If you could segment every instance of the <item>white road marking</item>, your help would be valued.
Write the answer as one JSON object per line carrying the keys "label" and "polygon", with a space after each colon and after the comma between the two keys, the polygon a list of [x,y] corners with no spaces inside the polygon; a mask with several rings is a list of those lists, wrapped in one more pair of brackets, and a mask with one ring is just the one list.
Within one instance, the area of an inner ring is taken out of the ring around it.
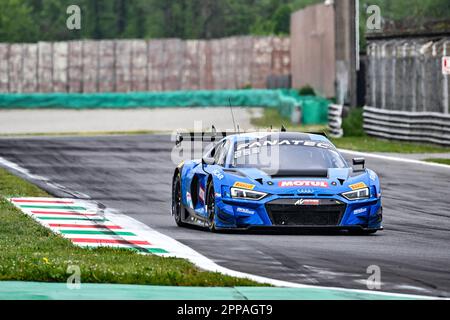
{"label": "white road marking", "polygon": [[338,149],[341,153],[352,154],[356,155],[357,156],[370,157],[384,160],[409,163],[421,165],[450,169],[450,166],[442,164],[417,160],[412,159],[408,159],[376,154],[364,152],[355,151],[343,149]]}

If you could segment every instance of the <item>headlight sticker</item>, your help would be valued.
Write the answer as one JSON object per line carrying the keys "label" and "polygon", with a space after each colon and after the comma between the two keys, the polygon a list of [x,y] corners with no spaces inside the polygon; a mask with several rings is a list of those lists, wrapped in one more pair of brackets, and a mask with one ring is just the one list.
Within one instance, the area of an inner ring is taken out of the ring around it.
{"label": "headlight sticker", "polygon": [[255,185],[242,182],[235,182],[233,186],[233,187],[249,190],[253,190],[255,187]]}
{"label": "headlight sticker", "polygon": [[367,188],[367,186],[364,182],[360,182],[355,184],[349,185],[350,190],[351,189],[352,190],[356,190],[360,189]]}

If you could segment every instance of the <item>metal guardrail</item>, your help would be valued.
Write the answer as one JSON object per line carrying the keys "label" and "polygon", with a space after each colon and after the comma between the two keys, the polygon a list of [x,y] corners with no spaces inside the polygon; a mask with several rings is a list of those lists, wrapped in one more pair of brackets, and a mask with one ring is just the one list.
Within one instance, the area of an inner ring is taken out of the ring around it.
{"label": "metal guardrail", "polygon": [[330,104],[329,106],[328,113],[328,126],[330,134],[330,136],[335,138],[339,138],[343,136],[342,122],[343,110],[343,105]]}
{"label": "metal guardrail", "polygon": [[385,110],[365,106],[364,109],[364,130],[369,135],[384,138],[415,142],[427,142],[441,145],[450,146],[450,115],[430,112],[412,112]]}

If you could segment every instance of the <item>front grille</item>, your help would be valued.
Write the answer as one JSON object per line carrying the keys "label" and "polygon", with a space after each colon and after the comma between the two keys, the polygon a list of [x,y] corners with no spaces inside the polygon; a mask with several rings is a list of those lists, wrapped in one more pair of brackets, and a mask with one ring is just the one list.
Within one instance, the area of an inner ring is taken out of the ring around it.
{"label": "front grille", "polygon": [[321,199],[319,205],[305,205],[297,204],[299,199],[279,199],[266,204],[266,209],[272,221],[273,225],[284,226],[335,226],[339,225],[346,208],[345,204],[335,200],[329,199]]}

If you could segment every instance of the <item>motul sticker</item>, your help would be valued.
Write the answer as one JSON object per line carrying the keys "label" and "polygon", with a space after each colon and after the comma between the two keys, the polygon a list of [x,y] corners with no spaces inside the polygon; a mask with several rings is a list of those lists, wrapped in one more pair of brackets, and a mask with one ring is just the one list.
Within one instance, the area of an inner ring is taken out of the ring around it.
{"label": "motul sticker", "polygon": [[328,188],[329,186],[328,182],[326,181],[317,181],[299,180],[295,180],[293,181],[280,181],[278,184],[279,187],[313,187]]}

